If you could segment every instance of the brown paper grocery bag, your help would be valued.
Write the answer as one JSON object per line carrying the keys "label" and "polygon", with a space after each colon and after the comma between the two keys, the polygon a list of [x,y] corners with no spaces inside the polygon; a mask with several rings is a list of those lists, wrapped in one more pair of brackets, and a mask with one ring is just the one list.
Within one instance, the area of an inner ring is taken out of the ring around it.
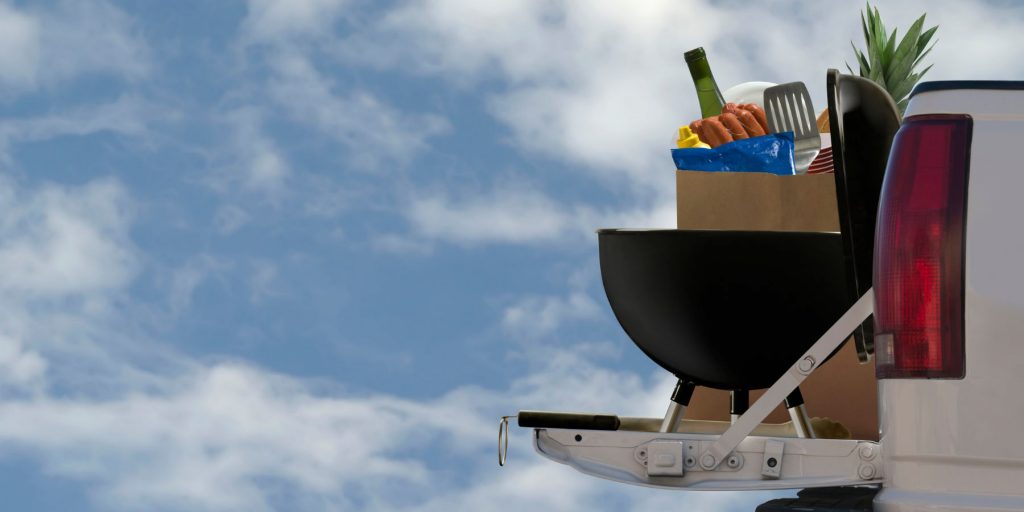
{"label": "brown paper grocery bag", "polygon": [[[679,229],[701,229],[757,231],[839,232],[839,227],[834,174],[781,176],[768,173],[677,171],[677,221]],[[878,436],[877,394],[873,363],[860,364],[852,340],[848,340],[840,352],[806,379],[801,388],[810,417],[827,417],[843,424],[855,439],[876,440]],[[729,391],[698,388],[685,415],[687,419],[729,420]],[[778,423],[789,421],[788,414],[780,405],[765,422]],[[764,392],[755,390],[751,392],[751,403]]]}
{"label": "brown paper grocery bag", "polygon": [[677,224],[679,229],[704,229],[729,230],[839,232],[834,174],[782,176],[759,172],[721,172],[677,171]]}

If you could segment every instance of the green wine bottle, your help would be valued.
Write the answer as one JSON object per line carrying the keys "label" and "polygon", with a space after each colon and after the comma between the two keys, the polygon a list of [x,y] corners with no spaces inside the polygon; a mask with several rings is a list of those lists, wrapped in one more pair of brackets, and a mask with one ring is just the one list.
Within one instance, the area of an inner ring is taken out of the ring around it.
{"label": "green wine bottle", "polygon": [[703,48],[699,47],[685,53],[684,56],[696,88],[698,99],[700,105],[702,118],[705,118],[721,114],[724,100],[712,73]]}

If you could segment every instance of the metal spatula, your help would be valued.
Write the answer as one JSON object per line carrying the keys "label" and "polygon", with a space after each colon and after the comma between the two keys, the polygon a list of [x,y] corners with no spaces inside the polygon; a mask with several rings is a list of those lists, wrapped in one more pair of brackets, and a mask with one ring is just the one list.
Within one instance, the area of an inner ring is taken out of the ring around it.
{"label": "metal spatula", "polygon": [[793,82],[770,87],[764,91],[764,105],[770,133],[793,131],[795,140],[794,164],[798,173],[806,172],[809,166],[821,149],[821,141],[816,122],[816,116],[808,90],[803,82]]}

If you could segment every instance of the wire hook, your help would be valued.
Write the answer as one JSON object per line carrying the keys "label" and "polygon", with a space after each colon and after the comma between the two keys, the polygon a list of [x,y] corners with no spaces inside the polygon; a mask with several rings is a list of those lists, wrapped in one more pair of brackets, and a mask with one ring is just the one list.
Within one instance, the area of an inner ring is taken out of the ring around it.
{"label": "wire hook", "polygon": [[499,422],[498,439],[498,462],[499,466],[504,466],[507,460],[509,431],[509,419],[518,417],[515,415],[510,416],[502,416]]}

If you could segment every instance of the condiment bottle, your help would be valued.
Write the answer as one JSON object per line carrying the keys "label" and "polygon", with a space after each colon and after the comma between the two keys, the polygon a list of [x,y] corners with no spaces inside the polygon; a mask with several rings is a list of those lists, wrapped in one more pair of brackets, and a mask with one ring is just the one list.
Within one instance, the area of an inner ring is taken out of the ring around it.
{"label": "condiment bottle", "polygon": [[676,144],[678,148],[689,148],[693,147],[698,148],[706,148],[710,149],[710,145],[702,142],[697,134],[692,132],[691,128],[688,126],[681,126],[679,130],[678,138]]}

